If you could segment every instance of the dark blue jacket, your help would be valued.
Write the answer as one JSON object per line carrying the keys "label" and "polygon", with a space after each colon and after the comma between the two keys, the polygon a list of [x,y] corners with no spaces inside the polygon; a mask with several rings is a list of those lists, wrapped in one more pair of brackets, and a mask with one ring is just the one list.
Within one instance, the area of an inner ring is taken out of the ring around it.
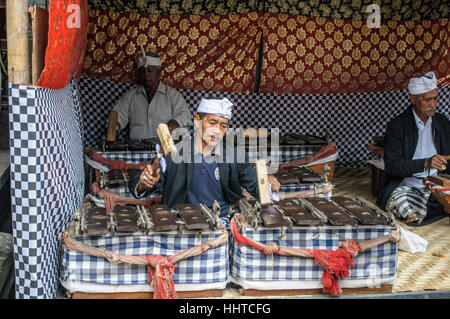
{"label": "dark blue jacket", "polygon": [[[384,157],[386,177],[385,186],[377,198],[377,203],[382,209],[386,209],[387,202],[391,194],[400,184],[404,178],[423,171],[425,163],[425,159],[412,159],[414,155],[418,141],[418,129],[414,118],[412,106],[389,122],[386,129],[384,152]],[[445,115],[436,113],[432,118],[432,130],[435,146],[438,154],[443,155],[450,155],[450,121]],[[445,172],[450,173],[450,163]]]}

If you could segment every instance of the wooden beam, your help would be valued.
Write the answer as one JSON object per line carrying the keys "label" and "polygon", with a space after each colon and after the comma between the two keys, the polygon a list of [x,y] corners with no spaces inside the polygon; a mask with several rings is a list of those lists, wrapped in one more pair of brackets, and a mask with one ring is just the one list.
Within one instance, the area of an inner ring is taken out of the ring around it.
{"label": "wooden beam", "polygon": [[110,142],[115,142],[116,138],[117,127],[118,117],[118,112],[114,111],[111,111],[109,115],[108,126],[107,131],[106,140]]}
{"label": "wooden beam", "polygon": [[30,85],[30,70],[29,55],[28,32],[28,0],[15,0],[13,1],[7,1],[6,7],[7,25],[7,44],[8,66],[8,72],[9,82],[13,84],[26,85]]}

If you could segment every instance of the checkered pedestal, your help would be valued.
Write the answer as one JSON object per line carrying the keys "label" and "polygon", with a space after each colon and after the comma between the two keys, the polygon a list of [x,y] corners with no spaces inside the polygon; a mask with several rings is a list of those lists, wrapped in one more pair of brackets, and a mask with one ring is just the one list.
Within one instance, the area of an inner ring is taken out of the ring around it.
{"label": "checkered pedestal", "polygon": [[[248,246],[240,245],[232,239],[230,250],[230,280],[246,289],[269,290],[314,289],[319,289],[323,288],[321,280],[324,268],[314,263],[314,258],[308,258],[276,255],[266,256],[260,251]],[[285,230],[286,235],[280,241],[281,229],[246,229],[241,231],[243,235],[253,240],[263,243],[273,242],[280,246],[305,249],[322,249],[337,250],[339,241],[350,239],[360,242],[383,236],[394,228],[387,226],[360,226],[356,229],[351,227],[321,226],[323,227],[295,227],[291,230]],[[397,271],[397,244],[387,243],[360,253],[353,261],[355,266],[350,272],[350,276],[338,282],[342,288],[373,287],[384,284],[393,284]]]}
{"label": "checkered pedestal", "polygon": [[58,269],[58,236],[63,232],[71,218],[72,212],[82,204],[84,188],[83,161],[80,121],[80,110],[74,84],[72,83],[62,90],[54,90],[9,84],[11,177],[11,194],[14,247],[16,298],[51,298],[56,296]]}
{"label": "checkered pedestal", "polygon": [[[130,292],[147,292],[154,290],[147,281],[147,266],[111,263],[105,259],[86,255],[75,251],[71,251],[62,246],[60,279],[64,287],[70,292],[74,291],[91,293]],[[152,233],[145,235],[129,235],[97,237],[74,237],[74,239],[91,246],[114,251],[120,254],[137,256],[160,255],[169,257],[181,251],[201,244],[207,240],[216,238],[221,235],[221,231],[208,231],[200,233],[185,231],[180,235],[176,232]],[[200,255],[183,260],[176,264],[175,273],[173,277],[176,291],[192,291],[212,289],[224,289],[229,278],[228,241],[226,244],[207,251]]]}

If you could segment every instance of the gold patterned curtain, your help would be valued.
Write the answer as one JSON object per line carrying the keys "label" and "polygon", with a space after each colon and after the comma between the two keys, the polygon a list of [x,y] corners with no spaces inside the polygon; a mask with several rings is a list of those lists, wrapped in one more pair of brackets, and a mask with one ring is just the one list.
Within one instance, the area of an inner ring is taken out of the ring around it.
{"label": "gold patterned curtain", "polygon": [[132,82],[135,57],[141,53],[140,45],[143,45],[144,49],[158,54],[162,61],[162,79],[164,83],[176,88],[199,90],[245,92],[253,92],[255,73],[261,29],[261,14],[255,13],[222,16],[186,15],[151,15],[147,14],[107,12],[90,10],[89,17],[88,43],[84,71],[85,76],[113,81]]}
{"label": "gold patterned curtain", "polygon": [[[84,75],[89,77],[122,82],[133,82],[133,64],[142,44],[146,51],[154,51],[161,56],[163,64],[162,80],[175,88],[212,91],[253,92],[257,70],[258,48],[262,31],[264,44],[259,92],[274,93],[328,93],[378,91],[405,89],[409,78],[432,70],[436,72],[440,86],[450,85],[449,67],[450,28],[449,17],[430,20],[416,20],[440,12],[445,16],[449,12],[442,7],[443,2],[405,1],[402,6],[395,0],[381,2],[381,28],[368,28],[365,19],[369,15],[364,11],[362,16],[356,14],[367,6],[367,1],[336,0],[331,2],[282,0],[265,3],[264,10],[278,13],[251,13],[218,15],[150,14],[133,12],[140,8],[161,12],[170,7],[167,2],[141,1],[122,2],[118,0],[110,0],[111,5],[132,11],[130,13],[95,10],[89,10],[88,43]],[[209,2],[202,5],[194,1],[175,0],[169,2],[178,4],[185,10],[204,10],[214,8]],[[261,2],[246,2],[241,8],[232,2],[225,0],[216,2],[229,10],[261,9]],[[342,9],[334,10],[338,4],[347,8],[345,12],[353,12],[352,16],[341,15],[354,20],[343,20],[330,17],[329,11],[342,13]],[[309,14],[310,16],[279,13],[289,11]],[[414,7],[420,15],[409,15]],[[90,6],[102,3],[89,0]],[[416,21],[402,21],[411,16]],[[386,16],[395,20],[385,21]],[[321,16],[313,16],[319,11]]]}
{"label": "gold patterned curtain", "polygon": [[450,24],[448,18],[423,21],[391,21],[383,22],[380,28],[368,28],[365,22],[300,16],[281,14],[265,14],[264,19],[264,50],[260,92],[275,93],[333,93],[396,90],[406,88],[409,78],[432,70],[436,73],[441,85],[447,85],[450,66]]}
{"label": "gold patterned curtain", "polygon": [[206,1],[202,0],[119,0],[89,0],[89,5],[91,10],[115,11],[117,12],[157,14],[179,14],[202,15],[217,15],[238,14],[254,12],[263,12],[264,0],[248,0],[244,1],[228,0],[210,0]]}
{"label": "gold patterned curtain", "polygon": [[374,4],[379,5],[381,15],[383,21],[415,21],[448,18],[450,12],[448,0],[309,0],[305,1],[293,0],[277,0],[273,1],[265,1],[264,13],[269,13],[290,14],[315,17],[319,17],[359,21],[365,21],[370,14],[366,12],[368,6]]}
{"label": "gold patterned curtain", "polygon": [[368,5],[375,4],[380,6],[383,21],[429,20],[450,17],[450,12],[448,0],[308,0],[304,1],[300,0],[212,0],[207,1],[201,0],[89,0],[89,9],[94,10],[156,14],[217,15],[238,14],[254,12],[288,14],[360,21],[366,20],[369,14],[366,10]]}

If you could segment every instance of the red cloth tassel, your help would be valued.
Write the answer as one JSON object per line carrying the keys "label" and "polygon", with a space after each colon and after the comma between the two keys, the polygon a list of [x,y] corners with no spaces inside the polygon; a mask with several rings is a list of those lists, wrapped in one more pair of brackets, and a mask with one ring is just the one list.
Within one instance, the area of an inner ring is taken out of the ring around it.
{"label": "red cloth tassel", "polygon": [[148,273],[147,280],[149,284],[153,283],[154,291],[153,299],[178,299],[179,297],[175,290],[174,283],[172,278],[176,265],[173,265],[170,259],[160,255],[150,255],[146,257],[148,264]]}
{"label": "red cloth tassel", "polygon": [[[354,268],[354,264],[352,260],[352,256],[350,252],[343,248],[340,248],[334,251],[332,250],[314,250],[314,261],[325,269],[322,278],[323,290],[325,293],[329,293],[335,296],[342,295],[342,290],[337,281],[348,277],[350,272],[349,268]],[[356,247],[357,250],[360,246],[351,239],[349,245]]]}

